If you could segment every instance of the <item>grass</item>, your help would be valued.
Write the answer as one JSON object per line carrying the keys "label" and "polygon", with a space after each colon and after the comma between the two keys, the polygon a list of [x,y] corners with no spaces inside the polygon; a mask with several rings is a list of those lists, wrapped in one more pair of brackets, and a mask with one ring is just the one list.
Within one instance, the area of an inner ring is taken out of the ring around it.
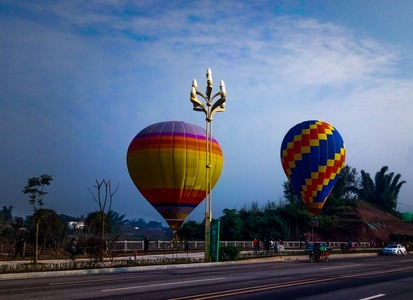
{"label": "grass", "polygon": [[196,263],[203,262],[205,259],[193,258],[172,258],[164,257],[166,258],[150,259],[144,258],[133,260],[135,259],[126,259],[106,260],[102,262],[88,259],[78,259],[74,261],[64,261],[60,262],[57,260],[54,262],[43,262],[40,259],[36,265],[32,261],[24,262],[19,262],[7,264],[0,264],[0,274],[20,273],[39,272],[59,271],[76,270],[88,269],[111,268],[130,267],[137,266],[160,265],[177,264]]}
{"label": "grass", "polygon": [[[119,259],[114,259],[110,260],[107,258],[102,262],[86,256],[78,256],[76,260],[67,261],[68,257],[66,256],[57,258],[53,256],[47,257],[43,257],[35,265],[32,260],[25,262],[6,263],[0,264],[0,274],[20,273],[41,272],[57,271],[78,270],[88,269],[111,268],[115,268],[139,266],[160,265],[178,264],[199,263],[204,262],[204,258],[180,257],[165,257],[154,259],[150,259],[143,257],[138,257],[138,259],[130,259],[133,257],[133,253],[123,253],[122,256],[130,257],[131,258]],[[288,251],[279,253],[260,251],[256,254],[250,253],[240,253],[236,260],[240,260],[284,255],[285,256],[306,256],[309,254],[301,249],[296,251]],[[366,252],[373,253],[378,253],[377,250],[371,249],[363,249],[365,250],[349,251],[333,250],[333,254],[356,253]],[[42,262],[42,260],[56,260],[53,262]],[[10,261],[11,260],[2,258],[2,261]]]}

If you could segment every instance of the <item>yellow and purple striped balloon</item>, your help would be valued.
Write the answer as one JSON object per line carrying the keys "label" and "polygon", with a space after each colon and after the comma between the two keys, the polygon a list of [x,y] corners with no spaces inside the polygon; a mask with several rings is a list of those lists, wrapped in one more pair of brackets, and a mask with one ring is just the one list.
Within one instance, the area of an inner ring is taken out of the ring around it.
{"label": "yellow and purple striped balloon", "polygon": [[282,142],[280,154],[282,166],[287,177],[294,187],[295,191],[300,195],[306,206],[308,211],[312,216],[316,216],[321,210],[330,193],[339,177],[339,174],[344,166],[345,160],[345,148],[343,140],[338,131],[331,125],[326,122],[315,120],[310,120],[297,124],[288,131]]}
{"label": "yellow and purple striped balloon", "polygon": [[[202,201],[207,196],[206,181],[206,133],[204,129],[198,126],[180,121],[168,121],[154,124],[147,127],[137,134],[130,144],[127,153],[127,167],[132,180],[145,199],[162,215],[172,230],[180,229],[185,219]],[[223,167],[223,154],[220,146],[217,141],[212,139],[211,182],[212,188],[217,183]]]}

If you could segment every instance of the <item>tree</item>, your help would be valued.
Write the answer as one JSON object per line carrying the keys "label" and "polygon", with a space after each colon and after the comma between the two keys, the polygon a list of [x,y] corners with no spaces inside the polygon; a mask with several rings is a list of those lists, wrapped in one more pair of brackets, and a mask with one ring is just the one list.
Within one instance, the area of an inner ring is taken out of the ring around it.
{"label": "tree", "polygon": [[110,231],[108,230],[111,234],[117,234],[121,232],[121,228],[125,225],[127,221],[125,219],[125,214],[121,215],[119,213],[112,210],[108,212],[108,218],[110,222],[111,226],[111,230]]}
{"label": "tree", "polygon": [[10,205],[9,207],[5,206],[3,206],[2,210],[0,213],[0,234],[2,234],[3,230],[10,228],[13,222],[13,218],[12,214],[13,206]]}
{"label": "tree", "polygon": [[342,200],[348,203],[353,202],[357,200],[357,193],[359,186],[358,173],[356,169],[349,166],[345,165],[341,171],[338,179],[332,190],[331,194],[337,199]]}
{"label": "tree", "polygon": [[151,221],[148,222],[148,228],[162,228],[162,223],[160,222],[151,220]]}
{"label": "tree", "polygon": [[407,182],[403,180],[399,182],[401,175],[399,174],[395,175],[394,172],[387,174],[385,173],[388,171],[388,167],[384,166],[380,171],[376,173],[375,180],[376,194],[376,198],[378,203],[385,211],[392,212],[396,211],[398,195],[400,191],[401,186]]}
{"label": "tree", "polygon": [[259,208],[258,202],[252,202],[250,207],[245,206],[239,211],[238,215],[242,222],[242,227],[241,231],[243,240],[252,240],[255,238],[262,240],[265,238],[270,239],[277,239],[281,238],[284,239],[287,233],[284,222],[280,218],[279,208],[274,202],[268,201],[263,208]]}
{"label": "tree", "polygon": [[[121,215],[114,211],[110,210],[107,214],[104,223],[104,229],[106,233],[114,234],[118,234],[121,228],[126,224],[127,220],[124,220],[125,215]],[[102,216],[101,211],[96,211],[89,214],[85,220],[85,225],[84,232],[91,234],[95,237],[101,236],[102,230]]]}
{"label": "tree", "polygon": [[304,207],[304,204],[301,198],[297,193],[294,188],[294,187],[290,181],[284,181],[283,184],[284,197],[288,202],[289,203],[293,205],[300,205]]}
{"label": "tree", "polygon": [[[41,209],[44,204],[43,197],[48,193],[44,190],[46,185],[50,185],[50,183],[53,179],[51,175],[44,174],[39,177],[35,177],[29,178],[27,184],[23,190],[23,194],[29,194],[29,201],[30,205],[32,205],[35,212],[37,211],[37,204]],[[38,252],[38,246],[39,224],[40,220],[36,218],[35,246],[34,264],[37,264]]]}
{"label": "tree", "polygon": [[296,192],[291,182],[287,181],[283,183],[284,197],[287,201],[287,203],[278,207],[278,213],[281,219],[285,224],[286,229],[288,233],[285,238],[293,238],[298,240],[302,238],[304,234],[308,229],[310,227],[311,217],[307,210],[303,200]]}
{"label": "tree", "polygon": [[374,181],[371,178],[369,173],[366,173],[363,169],[361,172],[361,187],[359,190],[359,197],[363,200],[372,204],[390,213],[395,213],[397,205],[397,201],[400,190],[402,186],[407,181],[400,181],[401,175],[399,174],[395,175],[394,172],[388,173],[387,174],[388,168],[387,166],[383,166],[380,171],[376,173]]}
{"label": "tree", "polygon": [[42,242],[42,248],[44,252],[47,246],[54,251],[56,258],[57,256],[57,250],[64,235],[65,224],[62,221],[58,214],[54,210],[48,209],[37,209],[32,218],[30,224],[31,228],[36,228],[39,223],[38,231],[39,229],[39,238]]}
{"label": "tree", "polygon": [[222,240],[234,241],[243,239],[242,238],[241,232],[242,228],[242,221],[238,213],[235,209],[224,209],[223,212],[224,215],[220,218],[220,223],[221,233],[220,235]]}
{"label": "tree", "polygon": [[0,213],[0,237],[5,240],[2,240],[4,246],[7,242],[9,245],[9,247],[19,238],[16,233],[20,231],[16,228],[14,228],[13,216],[12,215],[13,206],[12,205],[8,206],[10,207],[4,206],[1,212]]}
{"label": "tree", "polygon": [[[96,190],[96,194],[94,193],[88,188],[89,192],[92,194],[93,200],[98,204],[99,208],[100,218],[101,238],[102,242],[105,238],[105,224],[108,214],[111,209],[113,198],[117,191],[119,186],[119,183],[114,191],[112,191],[111,181],[104,179],[101,181],[96,180],[96,184],[94,187]],[[100,249],[100,259],[103,260],[103,249]]]}
{"label": "tree", "polygon": [[305,232],[310,228],[311,220],[311,216],[306,209],[302,200],[300,200],[301,202],[288,203],[283,205],[280,205],[277,209],[277,214],[282,221],[287,232],[283,239],[291,239],[300,240]]}
{"label": "tree", "polygon": [[203,240],[204,238],[204,223],[197,223],[196,221],[190,220],[183,224],[182,228],[178,231],[178,235],[183,239],[190,240]]}
{"label": "tree", "polygon": [[361,186],[358,192],[359,198],[361,200],[366,202],[373,203],[375,202],[374,197],[375,190],[375,186],[374,182],[371,178],[369,173],[367,173],[363,170],[361,170]]}
{"label": "tree", "polygon": [[258,225],[256,224],[260,221],[254,219],[259,219],[260,212],[259,211],[258,206],[258,202],[252,202],[249,206],[246,204],[239,210],[238,214],[242,222],[242,240],[253,240],[255,237],[260,238],[260,234]]}
{"label": "tree", "polygon": [[287,229],[285,223],[281,219],[276,209],[265,208],[263,212],[261,228],[262,235],[260,239],[265,238],[270,240],[274,240],[285,239],[287,236]]}
{"label": "tree", "polygon": [[[94,237],[101,237],[102,229],[102,215],[100,211],[97,211],[89,213],[84,222],[85,226],[84,228],[84,232],[88,233],[89,237],[91,235]],[[106,218],[104,226],[106,231],[110,231],[112,230],[112,226],[110,218]]]}
{"label": "tree", "polygon": [[134,218],[134,219],[129,220],[129,225],[133,227],[136,227],[141,229],[149,227],[147,222],[144,218],[140,217],[139,219]]}
{"label": "tree", "polygon": [[13,220],[12,211],[14,207],[11,204],[9,207],[5,206],[4,205],[1,212],[2,218],[2,223],[5,224],[10,224]]}
{"label": "tree", "polygon": [[45,174],[38,177],[33,177],[28,179],[28,184],[24,187],[23,192],[25,194],[29,194],[30,199],[29,202],[31,206],[32,204],[35,212],[37,209],[37,204],[41,209],[44,204],[43,200],[43,196],[49,193],[44,191],[44,189],[46,185],[50,185],[50,182],[53,180],[51,175]]}

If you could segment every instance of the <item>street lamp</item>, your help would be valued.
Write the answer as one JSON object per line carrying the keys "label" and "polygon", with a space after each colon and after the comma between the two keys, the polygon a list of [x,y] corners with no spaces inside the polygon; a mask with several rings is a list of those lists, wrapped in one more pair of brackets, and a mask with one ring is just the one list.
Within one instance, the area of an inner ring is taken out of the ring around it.
{"label": "street lamp", "polygon": [[[212,155],[212,117],[215,112],[221,112],[225,111],[226,92],[225,85],[223,80],[220,81],[220,91],[215,94],[211,97],[213,83],[211,70],[209,67],[206,72],[207,85],[205,95],[198,90],[197,82],[194,78],[192,85],[190,96],[190,101],[192,102],[194,111],[204,112],[206,117],[206,185],[205,208],[205,260],[206,262],[210,260],[210,226],[212,219],[212,185],[211,181]],[[201,97],[205,100],[205,105],[198,99],[197,95]],[[221,97],[214,102],[217,97]]]}

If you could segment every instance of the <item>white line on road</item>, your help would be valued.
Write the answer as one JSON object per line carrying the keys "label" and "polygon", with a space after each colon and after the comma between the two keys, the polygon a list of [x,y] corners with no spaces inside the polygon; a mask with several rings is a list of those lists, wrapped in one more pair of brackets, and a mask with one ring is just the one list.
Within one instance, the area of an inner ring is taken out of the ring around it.
{"label": "white line on road", "polygon": [[[104,278],[100,279],[88,280],[81,280],[71,281],[55,282],[49,283],[50,286],[61,285],[65,285],[76,284],[83,283],[81,284],[90,283],[103,282],[112,281],[120,279],[125,279],[126,277],[124,276],[118,276],[116,277]],[[139,279],[146,278],[144,279],[155,277],[159,277],[164,275],[143,275],[139,276],[127,277],[128,280],[135,279]]]}
{"label": "white line on road", "polygon": [[385,294],[378,294],[370,297],[358,299],[361,300],[369,300],[379,298],[387,295]]}
{"label": "white line on road", "polygon": [[324,270],[330,269],[333,269],[344,268],[358,266],[362,264],[350,264],[348,265],[337,266],[331,267],[326,267],[320,268]]}
{"label": "white line on road", "polygon": [[222,280],[226,278],[224,277],[218,277],[220,278],[201,279],[197,280],[193,280],[177,282],[162,283],[160,284],[146,285],[134,286],[121,288],[117,288],[111,289],[101,290],[101,292],[107,292],[124,290],[137,289],[141,288],[154,287],[165,286],[169,285],[182,284],[194,283],[198,282],[213,281]]}

